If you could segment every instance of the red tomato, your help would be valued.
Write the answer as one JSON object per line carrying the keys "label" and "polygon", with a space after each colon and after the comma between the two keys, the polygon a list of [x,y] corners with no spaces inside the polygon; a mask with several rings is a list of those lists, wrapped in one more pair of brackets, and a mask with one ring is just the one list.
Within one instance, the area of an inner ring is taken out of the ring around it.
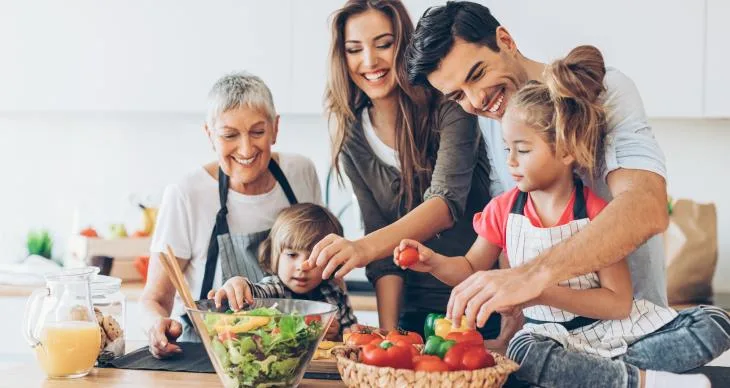
{"label": "red tomato", "polygon": [[417,263],[419,259],[419,254],[417,249],[412,247],[407,247],[401,251],[398,258],[399,265],[405,267],[409,267]]}
{"label": "red tomato", "polygon": [[382,340],[381,336],[371,331],[366,329],[362,329],[361,331],[352,333],[345,339],[345,344],[351,346],[361,346],[369,344],[376,340]]}
{"label": "red tomato", "polygon": [[452,371],[462,370],[466,368],[464,366],[462,363],[463,358],[468,346],[472,345],[463,344],[454,344],[445,354],[443,358],[444,361]]}
{"label": "red tomato", "polygon": [[487,352],[487,350],[483,347],[473,347],[466,352],[463,356],[462,363],[464,367],[468,370],[472,370],[484,368],[494,366],[495,362],[493,356]]}
{"label": "red tomato", "polygon": [[389,341],[383,341],[381,344],[377,345],[371,343],[363,347],[361,354],[362,362],[369,365],[385,367],[391,367],[397,369],[412,369],[412,354],[410,349],[413,345],[407,344],[402,345],[394,344]]}
{"label": "red tomato", "polygon": [[218,339],[222,342],[227,342],[225,341],[231,340],[236,338],[236,335],[233,333],[229,331],[223,331],[225,332],[220,332],[218,335]]}
{"label": "red tomato", "polygon": [[304,317],[304,320],[307,325],[311,325],[314,322],[321,322],[321,320],[322,320],[320,315],[309,315]]}
{"label": "red tomato", "polygon": [[449,366],[437,356],[431,355],[422,355],[414,358],[414,371],[437,372],[445,372],[449,371]]}
{"label": "red tomato", "polygon": [[95,238],[99,237],[98,234],[95,229],[91,228],[92,227],[87,227],[79,232],[80,235],[83,236],[88,237]]}
{"label": "red tomato", "polygon": [[444,361],[452,371],[463,370],[471,370],[494,366],[494,359],[482,345],[476,345],[465,343],[458,343],[448,350],[444,357]]}
{"label": "red tomato", "polygon": [[423,338],[417,333],[413,332],[406,331],[399,328],[391,331],[386,335],[385,339],[390,340],[394,342],[399,340],[403,340],[408,342],[414,345],[424,344]]}
{"label": "red tomato", "polygon": [[453,340],[457,343],[465,343],[477,345],[483,345],[483,337],[478,331],[474,330],[462,332],[453,332],[449,333],[446,337],[447,340]]}

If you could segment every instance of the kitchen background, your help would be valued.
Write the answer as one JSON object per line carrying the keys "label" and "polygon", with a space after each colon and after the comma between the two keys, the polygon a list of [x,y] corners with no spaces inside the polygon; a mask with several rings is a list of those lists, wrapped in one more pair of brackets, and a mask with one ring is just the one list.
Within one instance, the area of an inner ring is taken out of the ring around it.
{"label": "kitchen background", "polygon": [[[47,228],[54,239],[53,256],[63,258],[68,238],[80,228],[92,224],[103,236],[111,223],[125,223],[130,232],[141,227],[141,214],[130,198],[157,204],[165,186],[215,157],[202,129],[207,91],[215,80],[227,72],[244,69],[261,76],[271,87],[281,119],[278,151],[303,153],[314,161],[324,189],[329,167],[328,127],[321,105],[329,40],[328,15],[344,1],[321,0],[227,1],[147,1],[41,0],[33,2],[0,1],[0,165],[2,169],[0,196],[0,266],[19,261],[26,255],[25,240],[29,230]],[[591,43],[601,48],[608,62],[634,79],[641,93],[656,136],[667,157],[670,196],[717,204],[719,259],[714,284],[717,291],[730,292],[730,181],[726,176],[730,160],[730,97],[730,53],[726,47],[730,31],[730,2],[723,0],[668,0],[585,2],[578,0],[483,1],[514,36],[523,54],[543,62],[564,54],[578,44]],[[350,192],[331,183],[331,209],[341,213],[348,237],[362,234]],[[428,7],[442,1],[404,1],[415,21]],[[365,279],[361,272],[351,278]]]}

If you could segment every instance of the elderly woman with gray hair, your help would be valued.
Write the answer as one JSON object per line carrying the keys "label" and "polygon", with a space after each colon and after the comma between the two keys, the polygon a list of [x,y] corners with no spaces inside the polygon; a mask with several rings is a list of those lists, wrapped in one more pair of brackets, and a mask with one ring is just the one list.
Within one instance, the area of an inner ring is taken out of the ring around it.
{"label": "elderly woman with gray hair", "polygon": [[209,105],[204,131],[217,155],[217,160],[192,171],[177,183],[169,185],[165,190],[151,247],[152,253],[147,281],[140,300],[146,316],[145,322],[151,353],[159,359],[182,351],[175,342],[178,338],[195,341],[197,336],[184,315],[184,308],[159,260],[159,252],[164,252],[166,245],[172,246],[194,297],[204,299],[212,288],[219,288],[228,278],[241,275],[257,283],[264,275],[257,261],[258,246],[266,237],[279,211],[298,202],[321,203],[321,191],[313,163],[305,157],[294,154],[271,153],[277,138],[279,121],[270,91],[260,78],[246,73],[237,73],[221,77],[209,93]]}

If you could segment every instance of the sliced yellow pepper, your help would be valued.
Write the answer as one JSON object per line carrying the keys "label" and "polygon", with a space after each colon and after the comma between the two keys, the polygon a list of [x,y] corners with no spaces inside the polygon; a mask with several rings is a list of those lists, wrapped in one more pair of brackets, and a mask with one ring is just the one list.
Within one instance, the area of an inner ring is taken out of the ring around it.
{"label": "sliced yellow pepper", "polygon": [[333,348],[336,345],[335,342],[331,341],[324,340],[319,343],[318,348],[324,350],[329,350]]}
{"label": "sliced yellow pepper", "polygon": [[234,325],[228,324],[233,322],[225,318],[218,322],[215,326],[215,330],[219,333],[223,332],[240,333],[251,331],[268,324],[270,321],[270,317],[252,316],[248,316],[244,317],[239,317],[239,322]]}
{"label": "sliced yellow pepper", "polygon": [[471,330],[466,325],[466,320],[462,318],[461,323],[461,327],[457,328],[452,327],[452,323],[449,319],[443,318],[434,320],[434,334],[445,339],[447,335],[452,332],[465,332]]}

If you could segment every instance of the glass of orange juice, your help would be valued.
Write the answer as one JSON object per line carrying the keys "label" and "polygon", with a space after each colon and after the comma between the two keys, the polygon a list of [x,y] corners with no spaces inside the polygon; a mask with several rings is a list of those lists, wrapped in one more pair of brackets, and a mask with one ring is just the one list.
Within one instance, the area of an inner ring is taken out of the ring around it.
{"label": "glass of orange juice", "polygon": [[101,347],[101,334],[99,324],[93,310],[91,299],[90,282],[99,270],[95,267],[82,268],[66,270],[56,274],[46,276],[46,289],[35,290],[27,302],[23,326],[25,338],[34,350],[41,367],[50,378],[72,378],[85,376],[93,367]]}

